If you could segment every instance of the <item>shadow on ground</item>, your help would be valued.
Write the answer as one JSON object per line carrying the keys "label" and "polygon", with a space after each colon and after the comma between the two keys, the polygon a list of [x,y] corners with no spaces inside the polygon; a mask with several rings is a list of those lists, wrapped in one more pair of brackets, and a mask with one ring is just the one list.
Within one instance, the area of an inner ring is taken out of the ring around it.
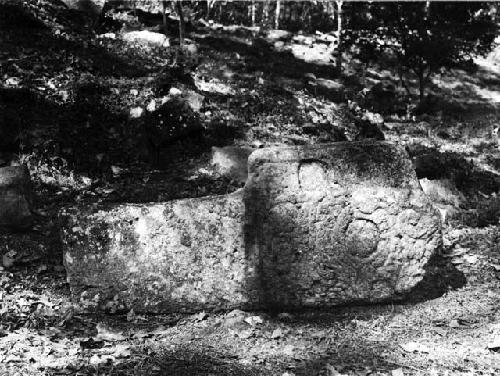
{"label": "shadow on ground", "polygon": [[211,375],[224,376],[247,376],[272,375],[272,373],[263,367],[253,366],[245,366],[238,363],[235,359],[237,356],[219,353],[216,349],[210,348],[195,350],[191,348],[187,348],[174,351],[164,348],[159,345],[156,353],[150,354],[141,354],[142,361],[135,360],[116,364],[108,366],[104,364],[94,367],[90,366],[79,370],[80,374],[93,374],[99,369],[101,373],[106,369],[106,375],[112,376],[125,375],[159,376],[161,375],[184,376],[207,376]]}
{"label": "shadow on ground", "polygon": [[313,73],[318,76],[331,79],[339,77],[332,65],[320,65],[306,62],[296,58],[290,51],[276,51],[272,45],[263,39],[254,39],[252,43],[228,37],[209,36],[198,40],[202,47],[215,51],[232,54],[236,53],[240,56],[245,68],[248,72],[263,71],[278,76],[282,76],[292,78],[302,79],[306,73]]}
{"label": "shadow on ground", "polygon": [[409,292],[405,294],[404,301],[408,303],[417,303],[438,298],[442,296],[451,290],[455,290],[465,286],[467,282],[465,275],[452,264],[450,258],[446,258],[438,254],[436,254],[431,258],[426,266],[426,272],[423,279]]}
{"label": "shadow on ground", "polygon": [[[83,40],[73,40],[62,35],[57,35],[40,21],[19,7],[7,5],[0,5],[0,30],[2,34],[0,41],[0,46],[3,51],[10,56],[22,56],[22,58],[1,67],[0,73],[15,76],[19,69],[31,69],[35,60],[39,64],[37,77],[42,74],[44,69],[49,70],[48,74],[52,76],[59,74],[67,74],[74,70],[80,72],[88,71],[94,74],[115,77],[136,77],[144,75],[147,71],[141,61],[130,63],[123,58],[111,53],[102,47],[90,45]],[[20,24],[24,25],[23,28],[16,27]],[[70,27],[74,27],[75,23],[71,22]]]}

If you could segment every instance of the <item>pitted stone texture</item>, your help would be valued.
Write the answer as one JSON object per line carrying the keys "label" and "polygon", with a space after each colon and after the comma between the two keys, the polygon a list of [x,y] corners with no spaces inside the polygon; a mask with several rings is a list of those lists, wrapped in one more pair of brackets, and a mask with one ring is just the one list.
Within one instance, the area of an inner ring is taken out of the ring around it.
{"label": "pitted stone texture", "polygon": [[441,245],[441,227],[439,215],[432,207],[420,187],[414,171],[406,153],[398,147],[385,142],[354,142],[302,147],[260,149],[251,155],[249,161],[249,176],[245,189],[245,203],[248,215],[246,246],[252,256],[259,260],[260,304],[269,307],[320,307],[358,302],[375,302],[390,299],[396,299],[416,285],[423,277],[424,267],[431,256]]}
{"label": "pitted stone texture", "polygon": [[245,213],[241,191],[229,195],[171,201],[165,203],[133,205],[127,204],[92,210],[82,213],[80,208],[68,210],[62,214],[62,236],[65,252],[64,261],[68,278],[73,294],[86,304],[112,308],[127,307],[139,312],[158,312],[195,311],[203,309],[228,309],[247,306],[251,292],[246,283],[247,274],[253,273],[246,263],[243,233],[243,217]]}
{"label": "pitted stone texture", "polygon": [[0,232],[5,231],[17,231],[26,229],[31,225],[32,221],[31,207],[32,195],[31,182],[28,169],[24,166],[11,166],[0,168]]}

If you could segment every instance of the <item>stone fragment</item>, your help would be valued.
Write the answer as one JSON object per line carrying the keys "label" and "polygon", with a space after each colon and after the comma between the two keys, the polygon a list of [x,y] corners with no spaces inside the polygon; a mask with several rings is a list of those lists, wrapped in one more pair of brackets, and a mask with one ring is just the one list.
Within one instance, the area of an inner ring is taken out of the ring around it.
{"label": "stone fragment", "polygon": [[163,34],[150,31],[146,30],[142,30],[140,31],[132,31],[128,32],[123,35],[123,40],[130,42],[148,44],[160,47],[170,47],[170,39]]}
{"label": "stone fragment", "polygon": [[10,166],[0,168],[0,231],[18,231],[27,229],[32,223],[31,205],[32,197],[31,183],[28,169],[24,166]]}
{"label": "stone fragment", "polygon": [[78,299],[102,308],[111,300],[140,312],[159,312],[196,311],[210,309],[231,309],[248,305],[250,292],[246,287],[246,279],[253,267],[246,262],[243,232],[244,211],[241,191],[229,195],[171,201],[164,203],[142,204],[124,204],[106,208],[88,209],[82,213],[83,208],[68,209],[62,213],[62,238],[65,250],[64,263],[72,292]]}

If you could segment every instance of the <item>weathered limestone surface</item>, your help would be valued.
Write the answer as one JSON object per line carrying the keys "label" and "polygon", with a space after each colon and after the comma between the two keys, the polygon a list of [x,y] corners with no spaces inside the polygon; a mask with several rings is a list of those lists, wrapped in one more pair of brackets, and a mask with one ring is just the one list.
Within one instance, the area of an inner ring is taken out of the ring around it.
{"label": "weathered limestone surface", "polygon": [[416,285],[423,277],[425,264],[441,243],[441,227],[439,215],[422,192],[411,164],[405,152],[400,148],[385,142],[363,142],[359,143],[339,143],[329,146],[322,145],[306,147],[261,149],[254,152],[249,158],[249,176],[245,193],[245,203],[251,229],[246,239],[247,252],[260,262],[260,304],[267,306],[316,307],[357,302],[373,302],[396,298]]}
{"label": "weathered limestone surface", "polygon": [[344,142],[328,145],[259,149],[250,155],[248,180],[244,189],[229,195],[151,204],[129,204],[83,210],[78,208],[62,213],[62,235],[68,280],[76,297],[102,304],[110,301],[138,311],[193,311],[202,309],[327,307],[332,305],[397,299],[422,279],[426,262],[441,244],[440,219],[422,190],[406,153],[400,148],[385,142]]}
{"label": "weathered limestone surface", "polygon": [[0,168],[0,231],[18,231],[28,228],[32,222],[32,218],[30,206],[32,196],[30,176],[29,172],[25,166],[9,166]]}
{"label": "weathered limestone surface", "polygon": [[101,305],[112,302],[141,311],[161,312],[170,311],[194,311],[202,309],[232,308],[248,305],[248,291],[246,287],[246,275],[254,272],[247,269],[243,233],[243,223],[244,209],[241,191],[225,196],[215,196],[197,199],[187,199],[155,204],[125,204],[107,208],[95,208],[82,213],[80,208],[67,210],[62,215],[62,237],[65,248],[64,261],[72,291],[80,300]]}

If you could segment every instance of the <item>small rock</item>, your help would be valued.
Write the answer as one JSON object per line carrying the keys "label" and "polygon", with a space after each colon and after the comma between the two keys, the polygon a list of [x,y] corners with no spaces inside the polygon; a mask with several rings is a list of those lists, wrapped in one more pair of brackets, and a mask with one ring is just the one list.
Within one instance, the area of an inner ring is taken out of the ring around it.
{"label": "small rock", "polygon": [[404,373],[402,368],[398,368],[391,371],[391,376],[404,376]]}
{"label": "small rock", "polygon": [[245,321],[246,313],[240,310],[236,309],[228,313],[224,319],[223,324],[221,324],[225,327],[230,328],[247,328],[248,326],[246,322]]}
{"label": "small rock", "polygon": [[114,330],[106,326],[102,323],[98,323],[96,327],[98,333],[94,340],[99,341],[113,342],[122,341],[126,339],[126,338],[121,332],[117,331]]}
{"label": "small rock", "polygon": [[16,252],[12,250],[9,251],[3,255],[2,259],[2,263],[5,268],[9,268],[13,266],[15,262],[16,258]]}
{"label": "small rock", "polygon": [[368,112],[365,112],[362,118],[363,119],[368,121],[372,124],[379,126],[379,127],[384,125],[384,118],[380,114],[367,111]]}
{"label": "small rock", "polygon": [[178,96],[182,94],[182,91],[180,89],[173,87],[169,89],[169,95],[174,96]]}
{"label": "small rock", "polygon": [[245,318],[245,322],[252,326],[257,326],[255,325],[261,324],[263,323],[263,319],[259,316],[252,316]]}
{"label": "small rock", "polygon": [[156,102],[153,98],[149,103],[146,108],[148,112],[154,112],[156,109]]}
{"label": "small rock", "polygon": [[274,44],[274,48],[279,51],[283,50],[285,45],[285,42],[281,41],[276,41]]}
{"label": "small rock", "polygon": [[289,313],[283,312],[278,314],[278,319],[281,321],[285,322],[289,322],[293,320],[293,315]]}
{"label": "small rock", "polygon": [[497,337],[492,341],[487,344],[487,349],[494,352],[499,352],[500,350],[500,337]]}
{"label": "small rock", "polygon": [[153,32],[146,30],[141,31],[134,31],[128,32],[123,35],[123,40],[130,42],[140,43],[158,46],[161,47],[170,47],[170,40],[164,34]]}
{"label": "small rock", "polygon": [[266,35],[267,39],[275,41],[282,40],[290,39],[292,37],[292,33],[286,30],[280,30],[276,29],[274,30],[269,30]]}
{"label": "small rock", "polygon": [[141,107],[134,107],[130,109],[129,114],[130,118],[134,119],[139,118],[143,115],[144,111],[145,110]]}
{"label": "small rock", "polygon": [[274,330],[271,335],[271,339],[275,339],[279,338],[283,336],[283,332],[281,328],[278,328]]}

